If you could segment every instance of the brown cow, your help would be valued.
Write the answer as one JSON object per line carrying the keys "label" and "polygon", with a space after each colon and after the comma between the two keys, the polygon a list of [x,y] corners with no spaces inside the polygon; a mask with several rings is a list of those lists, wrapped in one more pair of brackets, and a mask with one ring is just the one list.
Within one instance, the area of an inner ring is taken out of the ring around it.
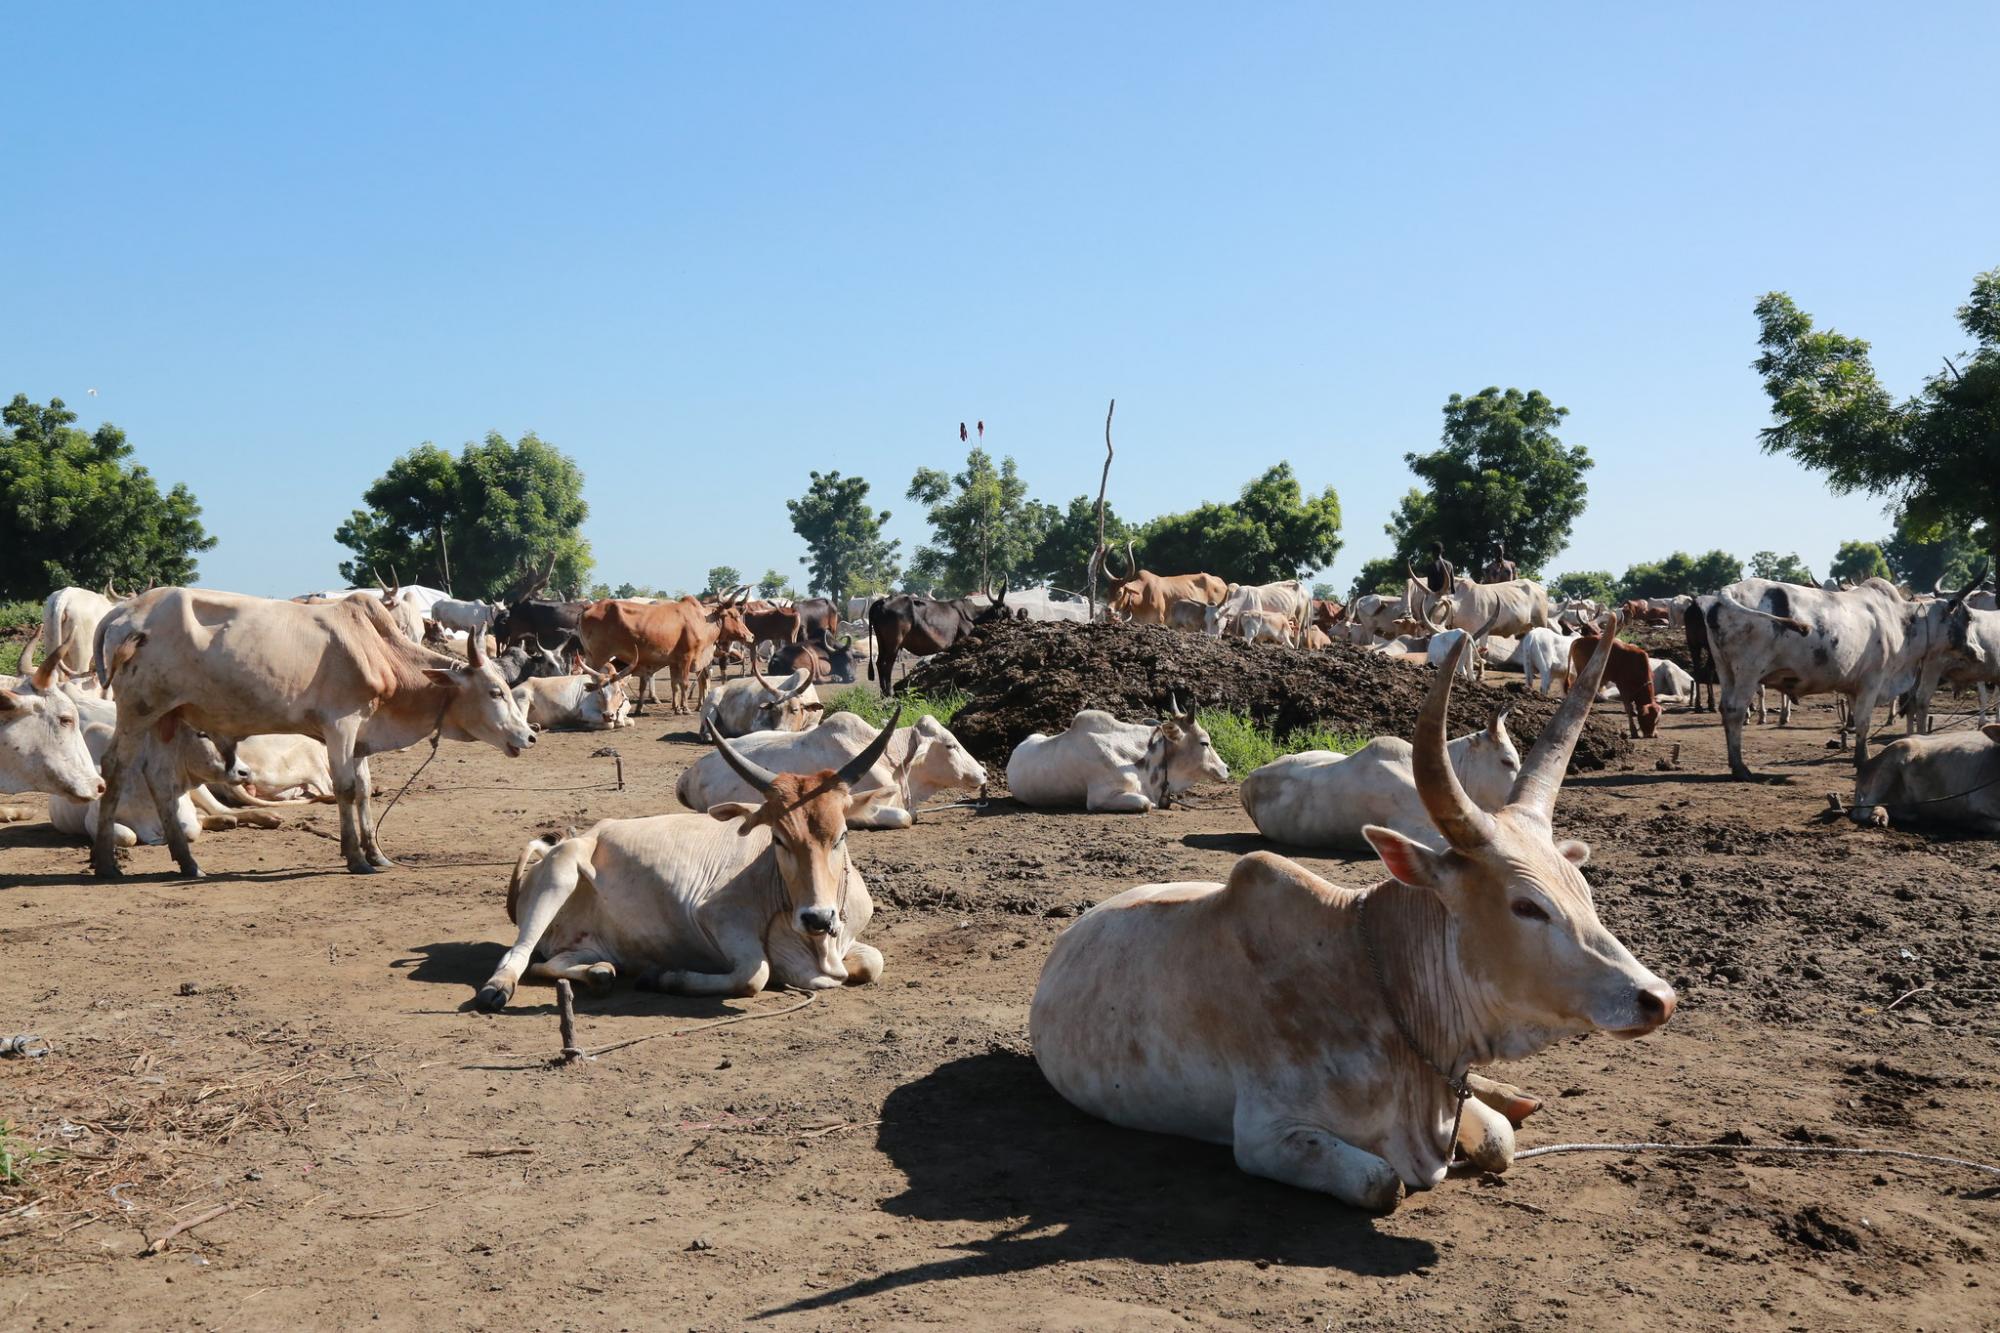
{"label": "brown cow", "polygon": [[1107,608],[1130,621],[1143,624],[1166,625],[1175,602],[1191,601],[1204,606],[1219,606],[1227,599],[1229,588],[1223,579],[1208,573],[1161,575],[1138,568],[1132,542],[1127,541],[1128,573],[1124,576],[1112,575],[1109,568],[1109,551],[1105,554],[1103,568],[1111,583]]}
{"label": "brown cow", "polygon": [[759,646],[768,643],[776,647],[796,642],[800,639],[802,631],[800,613],[796,606],[780,606],[765,600],[756,600],[742,607],[743,620],[753,636],[751,651],[753,655]]}
{"label": "brown cow", "polygon": [[[1614,642],[1610,659],[1603,673],[1603,682],[1615,686],[1626,713],[1630,738],[1654,738],[1662,710],[1657,699],[1650,659],[1642,647],[1624,642]],[[1571,644],[1569,666],[1565,681],[1565,690],[1572,688],[1597,646],[1598,635],[1595,626],[1586,625],[1581,636]]]}
{"label": "brown cow", "polygon": [[[689,596],[670,602],[642,602],[613,599],[597,602],[581,613],[578,631],[587,665],[601,670],[616,660],[621,666],[617,677],[637,676],[643,681],[664,668],[672,674],[671,712],[691,712],[690,686],[696,674],[709,666],[718,648],[733,642],[750,643],[752,636],[740,609],[745,590],[740,589],[707,606]],[[635,716],[643,714],[643,697],[633,711]]]}

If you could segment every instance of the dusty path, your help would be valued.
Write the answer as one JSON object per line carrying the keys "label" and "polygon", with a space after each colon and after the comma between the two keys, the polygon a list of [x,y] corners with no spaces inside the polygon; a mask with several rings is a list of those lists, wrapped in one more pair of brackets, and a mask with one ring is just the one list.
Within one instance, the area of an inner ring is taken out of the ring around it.
{"label": "dusty path", "polygon": [[[553,735],[522,761],[449,746],[383,828],[404,869],[370,878],[340,872],[329,806],[278,832],[216,834],[200,845],[211,881],[172,881],[165,849],[142,849],[122,884],[86,879],[83,852],[35,828],[0,828],[0,1031],[38,1030],[57,1054],[0,1064],[0,1114],[74,1147],[40,1216],[0,1218],[0,1326],[11,1328],[1146,1328],[1967,1327],[2000,1324],[2000,1202],[1991,1180],[1897,1163],[1813,1164],[1770,1158],[1563,1157],[1524,1163],[1505,1179],[1451,1181],[1381,1221],[1236,1172],[1224,1150],[1115,1130],[1074,1114],[1040,1082],[1024,1043],[1026,1004],[1049,943],[1080,907],[1143,879],[1218,877],[1255,839],[1229,787],[1200,794],[1203,808],[1150,818],[1030,815],[1003,803],[853,840],[876,896],[886,978],[791,1014],[642,1043],[571,1070],[524,1069],[557,1047],[549,990],[530,986],[498,1017],[461,1010],[511,935],[501,901],[515,851],[537,829],[671,809],[674,775],[699,752],[683,722],[650,716],[618,738],[629,788],[614,792],[603,736]],[[1844,758],[1825,751],[1829,713],[1752,737],[1752,760],[1790,786],[1719,783],[1721,739],[1712,718],[1670,713],[1662,740],[1566,789],[1558,825],[1592,842],[1601,914],[1683,997],[1671,1027],[1643,1042],[1573,1041],[1505,1072],[1549,1098],[1522,1143],[1636,1138],[1872,1143],[1991,1158],[2000,978],[2000,847],[1821,822],[1825,792],[1848,787]],[[784,1007],[789,996],[720,1005],[620,990],[581,1003],[588,1046]],[[227,1201],[240,1206],[137,1259],[144,1240]],[[421,753],[378,762],[378,782],[394,790]],[[1371,866],[1311,860],[1335,879],[1372,878]],[[1683,741],[1683,774],[1654,771],[1669,742]]]}

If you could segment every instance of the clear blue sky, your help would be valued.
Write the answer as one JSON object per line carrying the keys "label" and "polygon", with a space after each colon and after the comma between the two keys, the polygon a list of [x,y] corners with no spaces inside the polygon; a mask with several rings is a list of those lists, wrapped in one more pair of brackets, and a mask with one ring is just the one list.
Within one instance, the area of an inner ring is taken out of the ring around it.
{"label": "clear blue sky", "polygon": [[1493,384],[1540,388],[1572,410],[1564,435],[1596,456],[1590,507],[1556,568],[1623,566],[1677,549],[1796,550],[1822,573],[1838,540],[1885,530],[1878,501],[1831,497],[1817,477],[1755,449],[1767,406],[1753,372],[1756,296],[1784,288],[1818,318],[1872,339],[1883,375],[1903,393],[1964,342],[1951,319],[1975,272],[2000,264],[2000,174],[1991,161],[2000,6],[1471,6],[1428,14],[1313,6],[561,6],[525,4],[10,6],[0,125],[9,177],[0,228],[10,308],[0,336],[0,393],[52,397],[124,427],[155,474],[192,485],[221,544],[202,562],[207,585],[281,595],[334,583],[334,528],[396,453],[532,428],[583,465],[601,577],[692,587],[711,564],[800,571],[784,507],[814,467],[866,475],[909,550],[925,529],[903,492],[915,467],[961,460],[956,424],[978,418],[1046,500],[1095,491],[1105,399],[1119,398],[1113,503],[1134,518],[1225,496],[1277,458],[1342,497],[1347,541],[1333,578],[1388,547],[1380,528],[1410,480],[1401,455],[1434,445],[1445,396]]}

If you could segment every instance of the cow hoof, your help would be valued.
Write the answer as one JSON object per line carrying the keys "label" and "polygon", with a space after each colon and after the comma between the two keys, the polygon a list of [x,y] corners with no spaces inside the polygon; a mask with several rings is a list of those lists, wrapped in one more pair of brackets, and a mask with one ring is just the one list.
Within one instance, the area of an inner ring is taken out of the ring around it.
{"label": "cow hoof", "polygon": [[398,868],[398,863],[380,853],[373,853],[367,858],[372,867],[379,869],[389,869]]}
{"label": "cow hoof", "polygon": [[184,879],[201,879],[206,878],[205,873],[198,864],[187,864],[179,867],[178,872],[179,876]]}
{"label": "cow hoof", "polygon": [[503,1009],[511,997],[511,991],[490,983],[481,988],[475,998],[474,1003],[476,1009],[482,1012],[496,1012]]}
{"label": "cow hoof", "polygon": [[582,980],[586,990],[599,991],[611,985],[616,977],[615,969],[608,962],[589,965],[584,974]]}
{"label": "cow hoof", "polygon": [[347,862],[350,873],[359,874],[372,874],[377,873],[379,868],[364,859]]}
{"label": "cow hoof", "polygon": [[96,877],[103,879],[119,879],[124,877],[124,872],[114,858],[108,862],[93,860],[92,869]]}

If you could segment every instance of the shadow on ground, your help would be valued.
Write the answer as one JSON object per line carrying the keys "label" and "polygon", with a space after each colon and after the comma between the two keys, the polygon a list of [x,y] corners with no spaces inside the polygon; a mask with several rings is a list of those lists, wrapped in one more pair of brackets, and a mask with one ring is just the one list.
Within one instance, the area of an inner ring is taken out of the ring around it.
{"label": "shadow on ground", "polygon": [[1382,1234],[1368,1217],[1322,1196],[1244,1175],[1224,1147],[1120,1129],[1084,1116],[1056,1096],[1027,1054],[996,1050],[955,1061],[891,1092],[883,1106],[878,1146],[907,1178],[906,1191],[880,1205],[887,1213],[919,1220],[1005,1223],[988,1239],[966,1244],[969,1253],[879,1275],[763,1313],[760,1318],[828,1307],[914,1285],[1034,1270],[1053,1263],[1112,1258],[1152,1264],[1258,1260],[1371,1275],[1402,1275],[1433,1265],[1440,1255],[1431,1242]]}

